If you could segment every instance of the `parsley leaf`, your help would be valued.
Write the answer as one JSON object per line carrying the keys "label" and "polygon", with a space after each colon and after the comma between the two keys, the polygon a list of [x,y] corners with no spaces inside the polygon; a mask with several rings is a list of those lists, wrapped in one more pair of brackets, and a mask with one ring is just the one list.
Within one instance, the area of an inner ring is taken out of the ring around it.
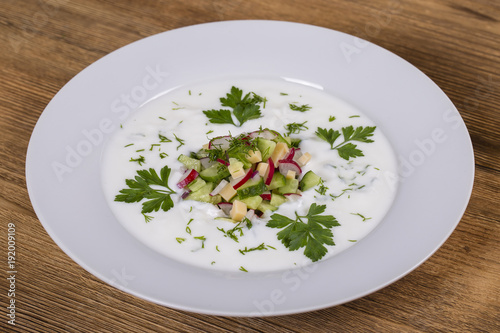
{"label": "parsley leaf", "polygon": [[223,124],[231,124],[235,125],[232,118],[231,111],[229,110],[223,110],[225,109],[217,110],[214,109],[210,110],[206,110],[202,112],[208,117],[210,122],[212,123]]}
{"label": "parsley leaf", "polygon": [[[210,123],[225,124],[231,124],[239,127],[248,120],[257,119],[262,117],[259,104],[263,104],[265,106],[267,99],[251,92],[243,96],[243,90],[233,86],[230,91],[226,96],[220,98],[221,105],[232,108],[232,112],[228,109],[222,109],[218,110],[214,109],[210,110],[204,110],[203,112],[209,119]],[[233,119],[233,114],[238,122],[237,125]]]}
{"label": "parsley leaf", "polygon": [[338,150],[339,156],[347,160],[351,157],[353,157],[364,156],[361,150],[357,149],[357,146],[351,143],[348,143],[336,149]]}
{"label": "parsley leaf", "polygon": [[321,128],[318,127],[316,134],[319,138],[329,143],[331,147],[331,149],[334,149],[333,145],[337,138],[341,135],[339,131],[331,129],[327,130],[325,127],[325,129]]}
{"label": "parsley leaf", "polygon": [[[309,258],[314,262],[322,258],[328,251],[324,245],[336,245],[333,241],[333,234],[330,228],[340,225],[332,215],[320,215],[326,210],[326,205],[318,205],[314,203],[310,206],[308,213],[304,216],[300,216],[296,213],[295,220],[279,214],[273,214],[266,226],[273,228],[283,229],[277,233],[278,238],[290,251],[294,251],[305,246],[304,255]],[[307,224],[302,220],[307,219]]]}
{"label": "parsley leaf", "polygon": [[[355,129],[351,126],[341,128],[342,133],[337,130],[322,128],[318,127],[315,133],[319,138],[329,143],[332,150],[338,150],[339,156],[347,160],[352,157],[364,156],[362,151],[354,144],[348,141],[355,141],[367,143],[374,142],[371,138],[376,128],[375,126],[372,127],[368,126],[364,127],[360,126]],[[344,141],[334,146],[335,142],[342,134]]]}
{"label": "parsley leaf", "polygon": [[239,104],[233,109],[233,113],[236,118],[239,122],[239,126],[240,126],[248,120],[257,119],[261,117],[260,108],[260,106],[256,104],[252,104],[244,105]]}
{"label": "parsley leaf", "polygon": [[[139,202],[145,199],[149,199],[142,204],[142,214],[160,210],[167,211],[175,205],[169,195],[176,193],[168,186],[168,180],[171,170],[167,165],[160,170],[160,176],[152,167],[148,170],[138,170],[134,179],[126,179],[126,185],[130,188],[123,189],[118,192],[122,193],[115,196],[115,201],[128,203]],[[165,189],[151,188],[151,185],[156,185]]]}
{"label": "parsley leaf", "polygon": [[352,140],[368,143],[374,142],[373,141],[373,140],[367,138],[373,136],[373,131],[374,133],[376,126],[370,127],[369,126],[365,127],[359,126],[354,130],[353,126],[349,126],[341,129],[344,137],[345,142]]}

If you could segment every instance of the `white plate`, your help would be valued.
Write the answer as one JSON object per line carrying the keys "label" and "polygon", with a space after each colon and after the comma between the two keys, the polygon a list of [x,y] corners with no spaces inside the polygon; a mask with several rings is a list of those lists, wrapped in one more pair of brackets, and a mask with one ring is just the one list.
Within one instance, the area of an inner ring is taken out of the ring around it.
{"label": "white plate", "polygon": [[[169,31],[133,43],[106,56],[85,69],[60,90],[41,115],[30,140],[26,164],[27,185],[33,206],[44,227],[57,244],[76,262],[95,276],[123,291],[168,307],[207,314],[242,316],[282,315],[319,309],[344,303],[369,294],[395,281],[419,266],[443,244],[461,219],[471,194],[474,171],[473,150],[468,132],[457,110],[441,90],[425,75],[406,61],[375,45],[346,34],[309,25],[270,21],[230,21],[198,25]],[[123,122],[125,115],[135,111],[144,102],[175,87],[205,79],[229,76],[254,76],[260,74],[274,78],[286,77],[319,86],[361,110],[379,126],[391,142],[401,163],[397,198],[383,222],[370,234],[350,249],[324,262],[299,269],[270,274],[235,273],[231,274],[208,271],[178,263],[151,250],[130,235],[113,216],[103,196],[100,183],[100,158],[106,138]]]}

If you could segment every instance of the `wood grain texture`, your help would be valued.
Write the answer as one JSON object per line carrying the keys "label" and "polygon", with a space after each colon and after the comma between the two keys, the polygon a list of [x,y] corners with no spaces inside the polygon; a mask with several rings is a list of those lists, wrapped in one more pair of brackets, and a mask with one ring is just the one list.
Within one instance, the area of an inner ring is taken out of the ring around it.
{"label": "wood grain texture", "polygon": [[[37,332],[500,332],[500,133],[500,5],[499,1],[445,0],[385,0],[363,1],[320,0],[300,1],[224,0],[218,1],[192,0],[137,1],[0,0],[0,195],[0,247],[5,254],[8,223],[15,223],[17,240],[16,326],[7,325],[6,313],[8,285],[6,281],[6,255],[2,253],[0,290],[1,302],[0,331]],[[161,32],[193,24],[234,19],[267,19],[301,22],[338,30],[369,40],[404,58],[421,70],[439,85],[458,108],[469,130],[475,150],[476,179],[470,203],[458,227],[442,247],[415,271],[391,285],[364,298],[339,306],[302,314],[263,318],[232,318],[194,314],[158,306],[122,292],[100,281],[71,260],[51,239],[38,221],[27,194],[24,170],[26,151],[31,133],[45,106],[63,85],[83,69],[106,54],[139,39]]]}

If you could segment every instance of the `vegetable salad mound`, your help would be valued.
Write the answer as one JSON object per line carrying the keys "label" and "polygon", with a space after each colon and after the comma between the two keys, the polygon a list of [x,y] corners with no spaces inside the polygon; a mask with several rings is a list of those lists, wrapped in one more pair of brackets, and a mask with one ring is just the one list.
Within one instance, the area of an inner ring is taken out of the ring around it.
{"label": "vegetable salad mound", "polygon": [[218,206],[224,213],[226,217],[236,223],[247,219],[251,220],[255,215],[260,216],[267,211],[275,211],[282,203],[299,199],[302,192],[312,188],[321,183],[321,178],[311,170],[303,174],[302,169],[311,159],[311,155],[307,152],[301,152],[300,141],[283,135],[276,131],[267,129],[260,130],[235,136],[230,135],[213,138],[197,152],[193,152],[189,156],[181,155],[177,158],[186,168],[184,174],[178,182],[177,187],[184,190],[181,197],[186,200],[193,200],[210,203]]}

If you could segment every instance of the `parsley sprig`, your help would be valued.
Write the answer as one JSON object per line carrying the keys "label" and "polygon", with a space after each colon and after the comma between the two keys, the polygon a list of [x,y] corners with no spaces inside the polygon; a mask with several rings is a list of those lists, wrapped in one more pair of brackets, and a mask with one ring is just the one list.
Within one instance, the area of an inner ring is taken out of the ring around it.
{"label": "parsley sprig", "polygon": [[[266,99],[252,92],[248,93],[243,96],[243,91],[237,87],[233,86],[230,91],[225,97],[219,98],[222,106],[230,107],[233,110],[225,109],[218,109],[204,110],[203,112],[209,119],[210,123],[223,124],[232,124],[238,127],[242,126],[247,121],[262,117],[260,110],[260,103],[265,107]],[[237,119],[237,123],[234,122],[233,117]]]}
{"label": "parsley sprig", "polygon": [[[338,150],[339,156],[347,160],[352,157],[364,156],[363,152],[354,144],[348,141],[355,141],[368,143],[374,142],[371,138],[376,128],[375,126],[372,127],[368,126],[364,127],[360,126],[355,129],[351,126],[341,128],[342,133],[337,130],[322,128],[318,128],[315,134],[321,139],[329,143],[332,150]],[[342,134],[344,141],[334,146],[335,142]]]}
{"label": "parsley sprig", "polygon": [[[294,251],[305,246],[304,255],[309,258],[314,262],[322,258],[328,251],[324,244],[329,245],[335,245],[331,228],[340,225],[332,215],[320,215],[326,210],[326,205],[318,205],[314,203],[310,206],[308,213],[304,217],[295,213],[296,217],[295,220],[279,214],[273,214],[266,226],[273,228],[284,228],[277,233],[278,238],[290,251]],[[303,221],[307,219],[307,223]]]}
{"label": "parsley sprig", "polygon": [[[148,199],[142,203],[142,209],[141,213],[144,214],[160,210],[167,211],[173,207],[174,205],[170,195],[176,193],[168,186],[168,180],[171,170],[167,165],[160,170],[160,176],[152,167],[148,170],[138,170],[134,179],[126,179],[126,185],[130,188],[127,188],[120,190],[120,194],[116,195],[115,201],[128,203],[139,202],[144,199]],[[155,185],[161,187],[160,189],[151,187],[151,185]]]}

